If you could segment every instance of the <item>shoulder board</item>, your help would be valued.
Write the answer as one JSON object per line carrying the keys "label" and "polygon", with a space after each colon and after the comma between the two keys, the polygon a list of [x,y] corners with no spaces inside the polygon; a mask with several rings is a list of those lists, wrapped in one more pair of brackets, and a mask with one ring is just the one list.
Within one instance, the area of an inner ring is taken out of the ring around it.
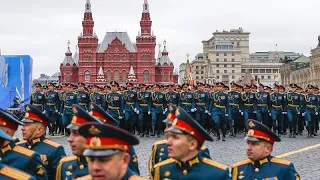
{"label": "shoulder board", "polygon": [[57,148],[57,147],[61,146],[61,145],[48,139],[46,139],[42,141],[47,144]]}
{"label": "shoulder board", "polygon": [[227,166],[220,163],[219,163],[207,158],[203,158],[202,161],[205,163],[215,167],[223,170],[227,170],[228,167]]}
{"label": "shoulder board", "polygon": [[165,138],[164,140],[160,140],[155,142],[154,145],[164,144],[168,142],[167,141]]}
{"label": "shoulder board", "polygon": [[5,166],[0,169],[0,174],[16,179],[23,180],[27,180],[31,178],[31,175],[28,174],[22,171],[12,168],[8,166]]}
{"label": "shoulder board", "polygon": [[145,178],[137,175],[133,175],[129,177],[128,180],[148,180]]}
{"label": "shoulder board", "polygon": [[69,162],[70,161],[78,159],[77,158],[77,156],[68,156],[61,158],[61,159],[59,163]]}
{"label": "shoulder board", "polygon": [[13,151],[17,152],[21,154],[23,154],[30,157],[36,152],[32,150],[29,150],[29,149],[19,146],[15,146],[13,149]]}
{"label": "shoulder board", "polygon": [[18,145],[19,145],[27,143],[27,141],[25,140],[21,141],[20,141],[15,144]]}
{"label": "shoulder board", "polygon": [[281,164],[289,166],[291,163],[290,161],[283,159],[272,157],[274,158],[271,158],[270,162],[277,163],[277,164]]}
{"label": "shoulder board", "polygon": [[176,162],[176,160],[172,158],[165,160],[158,163],[154,165],[154,168],[169,164]]}
{"label": "shoulder board", "polygon": [[204,144],[201,148],[201,150],[205,150],[206,148],[206,146]]}
{"label": "shoulder board", "polygon": [[236,167],[244,165],[250,163],[250,161],[248,158],[247,160],[243,160],[236,163],[232,166],[233,168]]}
{"label": "shoulder board", "polygon": [[87,175],[73,179],[76,180],[92,180],[92,179],[91,175]]}

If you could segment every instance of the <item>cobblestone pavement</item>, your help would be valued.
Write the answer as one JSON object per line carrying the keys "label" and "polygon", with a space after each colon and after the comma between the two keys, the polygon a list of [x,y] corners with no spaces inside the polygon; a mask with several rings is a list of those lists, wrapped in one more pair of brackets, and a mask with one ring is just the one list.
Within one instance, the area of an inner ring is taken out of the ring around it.
{"label": "cobblestone pavement", "polygon": [[[234,163],[241,160],[246,159],[245,151],[246,147],[246,143],[243,139],[243,135],[239,135],[235,138],[227,138],[225,142],[220,141],[210,142],[204,143],[209,148],[212,159],[214,160],[230,166]],[[306,151],[290,155],[284,158],[293,162],[297,171],[300,175],[301,179],[312,180],[319,180],[320,174],[320,147],[312,149]],[[299,136],[295,139],[287,138],[287,136],[283,136],[281,143],[275,143],[273,154],[274,156],[293,151],[297,150],[320,143],[320,138],[319,136],[312,139],[306,138],[306,132],[304,136]],[[151,148],[154,142],[162,139],[156,138],[140,138],[140,144],[134,147],[138,157],[141,175],[148,178],[147,165],[148,159],[151,152]],[[58,143],[63,145],[66,151],[67,155],[71,155],[71,151],[68,143],[65,137],[54,137],[50,139]],[[18,129],[17,137],[22,137],[20,132]]]}

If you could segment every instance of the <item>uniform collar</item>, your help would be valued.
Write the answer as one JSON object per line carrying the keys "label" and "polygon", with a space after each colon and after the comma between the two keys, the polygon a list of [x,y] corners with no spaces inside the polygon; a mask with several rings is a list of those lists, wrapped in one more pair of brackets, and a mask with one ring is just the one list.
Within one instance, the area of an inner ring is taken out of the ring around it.
{"label": "uniform collar", "polygon": [[1,149],[0,153],[3,154],[4,154],[9,151],[12,150],[15,145],[15,142],[13,141],[11,141],[8,145],[2,148]]}
{"label": "uniform collar", "polygon": [[83,162],[87,163],[88,162],[88,158],[84,156],[77,156],[77,161],[79,162]]}
{"label": "uniform collar", "polygon": [[264,164],[264,163],[268,163],[270,161],[271,157],[270,155],[260,160],[255,161],[249,160],[250,162],[251,163],[255,166],[260,166]]}
{"label": "uniform collar", "polygon": [[199,164],[200,162],[198,155],[197,156],[189,160],[184,163],[179,161],[177,161],[181,168],[182,167],[183,169],[187,169],[190,168],[196,164]]}
{"label": "uniform collar", "polygon": [[30,140],[29,145],[31,146],[40,142],[44,140],[45,138],[44,134],[42,137],[41,135],[41,137]]}

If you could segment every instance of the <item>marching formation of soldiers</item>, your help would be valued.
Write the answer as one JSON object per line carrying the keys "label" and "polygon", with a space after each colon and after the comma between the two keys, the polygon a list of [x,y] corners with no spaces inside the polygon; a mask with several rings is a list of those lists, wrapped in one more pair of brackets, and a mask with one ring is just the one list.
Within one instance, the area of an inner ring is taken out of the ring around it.
{"label": "marching formation of soldiers", "polygon": [[308,137],[312,137],[316,136],[319,129],[319,104],[320,100],[319,89],[310,84],[304,92],[300,86],[293,84],[287,90],[283,87],[275,84],[273,88],[266,86],[262,84],[250,86],[241,86],[235,83],[231,83],[230,87],[220,82],[213,86],[203,84],[198,82],[196,86],[189,86],[188,84],[178,85],[149,85],[141,84],[136,86],[131,83],[127,83],[126,87],[120,86],[115,80],[110,83],[103,88],[96,85],[89,85],[87,86],[83,83],[74,84],[66,83],[62,85],[56,86],[52,83],[41,87],[41,84],[36,84],[36,92],[32,94],[31,103],[53,120],[49,125],[49,134],[53,136],[56,134],[67,135],[71,134],[66,127],[71,121],[73,115],[72,108],[72,104],[77,104],[86,110],[90,112],[90,103],[93,102],[99,106],[119,122],[119,127],[134,134],[136,133],[141,136],[155,136],[160,137],[164,131],[165,125],[162,121],[168,114],[168,108],[173,105],[181,107],[187,112],[210,133],[212,133],[217,136],[217,140],[225,140],[227,133],[232,137],[245,132],[244,124],[247,119],[256,119],[264,124],[275,132],[278,136],[285,135],[289,132],[289,137],[295,138],[297,135],[301,135],[306,126],[308,133]]}

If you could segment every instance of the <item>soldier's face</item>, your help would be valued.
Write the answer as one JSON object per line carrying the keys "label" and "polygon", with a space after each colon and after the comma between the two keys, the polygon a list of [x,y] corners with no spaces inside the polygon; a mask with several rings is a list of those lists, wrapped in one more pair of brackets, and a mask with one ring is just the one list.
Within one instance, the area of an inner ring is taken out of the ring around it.
{"label": "soldier's face", "polygon": [[124,174],[126,173],[130,158],[129,154],[127,153],[119,153],[114,155],[106,157],[89,157],[88,168],[89,166],[89,172],[93,179],[96,180],[119,180],[123,179]]}
{"label": "soldier's face", "polygon": [[270,154],[271,154],[272,150],[273,149],[271,144],[263,141],[253,142],[255,141],[247,141],[247,148],[246,152],[249,159],[254,161],[263,159],[264,158]]}
{"label": "soldier's face", "polygon": [[86,138],[85,138],[79,134],[80,133],[76,130],[72,130],[71,128],[70,132],[70,136],[67,139],[67,140],[69,143],[73,154],[77,156],[81,156],[83,153],[85,149],[84,144],[85,146],[86,140]]}
{"label": "soldier's face", "polygon": [[169,128],[173,125],[166,123],[166,127],[164,131],[166,139],[167,138],[168,140],[169,135],[168,128]]}
{"label": "soldier's face", "polygon": [[132,90],[132,86],[128,85],[130,86],[127,86],[128,91],[131,91]]}
{"label": "soldier's face", "polygon": [[54,87],[53,86],[49,86],[49,90],[52,91],[54,90]]}
{"label": "soldier's face", "polygon": [[84,89],[84,87],[83,86],[79,86],[78,89],[79,91],[83,91]]}
{"label": "soldier's face", "polygon": [[25,121],[24,125],[21,130],[22,130],[22,135],[24,140],[31,140],[31,138],[37,138],[41,136],[42,134],[43,136],[40,123],[26,123]]}
{"label": "soldier's face", "polygon": [[168,143],[167,141],[168,147],[168,155],[171,159],[172,158],[183,161],[188,159],[184,159],[189,155],[190,151],[195,150],[197,146],[194,145],[194,141],[196,140],[190,141],[188,140],[187,135],[183,134],[172,133],[170,132],[168,136]]}
{"label": "soldier's face", "polygon": [[263,86],[259,86],[259,92],[263,92],[264,91],[264,87]]}
{"label": "soldier's face", "polygon": [[39,86],[36,86],[36,90],[38,93],[41,89]]}

